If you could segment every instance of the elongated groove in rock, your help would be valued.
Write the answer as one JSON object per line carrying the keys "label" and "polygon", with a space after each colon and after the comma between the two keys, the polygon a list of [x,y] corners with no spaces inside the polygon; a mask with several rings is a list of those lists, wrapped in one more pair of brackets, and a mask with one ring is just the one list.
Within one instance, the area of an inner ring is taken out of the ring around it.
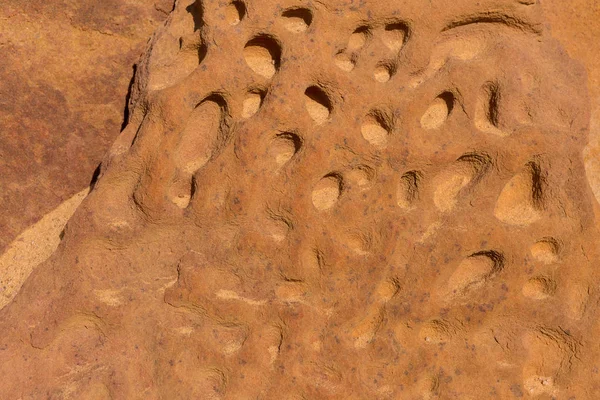
{"label": "elongated groove in rock", "polygon": [[390,126],[390,118],[387,118],[385,114],[379,111],[372,111],[366,116],[361,128],[361,133],[364,139],[376,147],[380,148],[385,147],[388,141],[388,137],[391,129]]}
{"label": "elongated groove in rock", "polygon": [[342,178],[339,174],[333,173],[325,176],[315,185],[312,194],[312,200],[314,207],[321,211],[329,209],[335,205],[342,192],[343,186],[343,182]]}
{"label": "elongated groove in rock", "polygon": [[297,134],[288,132],[277,134],[270,145],[269,151],[277,165],[282,165],[289,161],[300,149],[302,145],[302,139]]}
{"label": "elongated groove in rock", "polygon": [[281,57],[281,48],[275,39],[269,36],[263,35],[254,38],[247,43],[243,52],[244,58],[248,66],[256,73],[266,78],[272,78],[279,68]]}
{"label": "elongated groove in rock", "polygon": [[419,336],[422,341],[433,344],[437,344],[445,342],[449,340],[458,332],[458,328],[453,324],[447,320],[439,319],[435,319],[424,324],[421,328],[419,332]]}
{"label": "elongated groove in rock", "polygon": [[279,242],[283,241],[286,237],[288,233],[291,228],[291,223],[287,220],[277,215],[273,215],[272,212],[270,216],[264,224],[262,228],[268,236],[270,236],[274,241]]}
{"label": "elongated groove in rock", "polygon": [[169,60],[165,60],[156,56],[149,60],[150,66],[152,72],[149,76],[149,87],[153,90],[157,90],[169,87],[177,83],[191,74],[205,58],[207,54],[207,48],[198,31],[180,37],[178,41],[179,48],[177,54]]}
{"label": "elongated groove in rock", "polygon": [[489,82],[484,85],[476,107],[474,121],[476,127],[484,132],[500,136],[506,136],[509,134],[501,129],[500,103],[501,99],[501,93],[499,84],[496,82]]}
{"label": "elongated groove in rock", "polygon": [[530,171],[531,179],[532,197],[534,205],[537,209],[544,209],[544,195],[545,175],[542,171],[541,167],[539,163],[535,161],[531,161],[526,165]]}
{"label": "elongated groove in rock", "polygon": [[178,166],[187,173],[193,173],[207,162],[213,151],[217,149],[220,145],[219,141],[223,138],[222,125],[227,106],[224,99],[218,95],[212,95],[200,103],[192,112],[181,135],[176,158]]}
{"label": "elongated groove in rock", "polygon": [[323,89],[317,86],[311,86],[306,89],[305,94],[305,105],[308,112],[312,119],[318,124],[324,123],[329,117],[332,110],[332,105],[331,101]]}
{"label": "elongated groove in rock", "polygon": [[353,233],[348,234],[345,240],[345,245],[355,253],[359,255],[365,255],[369,253],[373,245],[373,239],[371,234],[363,232],[358,231]]}
{"label": "elongated groove in rock", "polygon": [[444,92],[437,97],[431,104],[427,110],[423,115],[420,122],[422,127],[428,130],[432,130],[440,128],[444,123],[452,112],[453,110],[455,101],[454,96],[451,92]]}
{"label": "elongated groove in rock", "polygon": [[397,195],[397,205],[404,209],[408,209],[412,208],[414,202],[418,197],[418,187],[421,174],[416,171],[409,171],[402,175],[400,182],[398,186]]}
{"label": "elongated groove in rock", "polygon": [[442,31],[447,31],[453,29],[470,25],[489,24],[494,24],[503,25],[512,28],[516,28],[517,31],[526,33],[541,34],[541,27],[533,24],[514,15],[510,15],[499,11],[490,11],[483,13],[476,13],[460,17],[449,23],[444,27]]}
{"label": "elongated groove in rock", "polygon": [[192,181],[192,175],[199,169],[206,164],[211,157],[222,145],[228,133],[224,131],[224,121],[227,105],[224,99],[219,95],[214,94],[208,97],[199,104],[192,112],[180,136],[174,163],[178,169],[178,173],[169,190],[172,201],[181,208],[186,208],[193,194],[194,187]]}
{"label": "elongated groove in rock", "polygon": [[447,212],[451,210],[457,205],[460,192],[467,186],[470,184],[473,178],[473,172],[468,168],[461,168],[455,165],[455,167],[445,171],[443,171],[435,177],[434,203],[439,210],[443,212]]}
{"label": "elongated groove in rock", "polygon": [[244,18],[246,14],[246,8],[245,4],[241,1],[236,0],[230,3],[225,9],[225,17],[227,21],[230,25],[236,25],[240,23]]}
{"label": "elongated groove in rock", "polygon": [[299,33],[304,31],[311,25],[313,17],[311,10],[304,8],[294,8],[286,10],[282,14],[283,19],[284,17],[285,22],[285,26],[288,31],[295,33]]}
{"label": "elongated groove in rock", "polygon": [[401,22],[397,22],[395,23],[390,23],[385,25],[382,37],[382,40],[387,47],[392,51],[399,51],[402,47],[408,35],[408,29],[407,25]]}

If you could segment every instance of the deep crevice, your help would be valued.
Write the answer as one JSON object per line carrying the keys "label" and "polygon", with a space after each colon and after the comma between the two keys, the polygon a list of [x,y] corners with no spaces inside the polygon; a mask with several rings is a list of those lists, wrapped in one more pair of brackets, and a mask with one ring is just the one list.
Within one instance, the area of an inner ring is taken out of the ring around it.
{"label": "deep crevice", "polygon": [[194,23],[194,31],[201,29],[204,25],[203,14],[203,9],[201,0],[197,0],[186,8],[186,12],[187,11],[192,15]]}
{"label": "deep crevice", "polygon": [[132,69],[132,75],[128,87],[127,93],[125,99],[125,103],[123,115],[123,120],[120,129],[121,133],[125,129],[129,121],[130,113],[130,106],[132,93],[134,85],[136,78],[137,68],[137,64],[133,64]]}

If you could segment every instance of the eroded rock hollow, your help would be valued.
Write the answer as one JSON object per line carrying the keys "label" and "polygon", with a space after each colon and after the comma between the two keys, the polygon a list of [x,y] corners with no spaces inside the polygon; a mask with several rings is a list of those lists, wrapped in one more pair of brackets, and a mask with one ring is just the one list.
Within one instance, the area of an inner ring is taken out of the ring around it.
{"label": "eroded rock hollow", "polygon": [[593,399],[598,390],[598,241],[593,196],[585,177],[582,154],[588,136],[589,106],[584,72],[549,34],[537,2],[500,0],[316,2],[179,0],[165,25],[155,34],[138,69],[130,104],[130,122],[105,158],[99,180],[66,227],[59,250],[31,274],[16,297],[0,311],[1,398],[152,399],[501,399],[520,397]]}

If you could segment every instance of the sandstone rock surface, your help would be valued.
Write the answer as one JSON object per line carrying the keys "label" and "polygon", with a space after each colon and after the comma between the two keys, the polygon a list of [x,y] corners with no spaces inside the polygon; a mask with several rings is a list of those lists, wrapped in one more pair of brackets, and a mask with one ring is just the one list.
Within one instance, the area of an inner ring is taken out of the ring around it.
{"label": "sandstone rock surface", "polygon": [[7,398],[154,398],[467,399],[528,397],[593,399],[600,386],[597,374],[598,234],[595,222],[595,201],[585,174],[583,151],[589,135],[590,108],[584,71],[549,33],[537,2],[492,0],[481,1],[360,3],[328,1],[303,4],[265,1],[227,3],[179,1],[164,27],[155,34],[133,85],[129,123],[105,158],[98,183],[69,222],[57,253],[34,271],[14,300],[0,311],[0,373],[14,378],[0,383],[0,392]]}
{"label": "sandstone rock surface", "polygon": [[104,0],[100,1],[88,0],[1,0],[0,13],[0,254],[16,236],[64,201],[88,186],[95,170],[107,149],[117,136],[123,122],[123,112],[133,64],[137,61],[149,36],[172,9],[173,0]]}

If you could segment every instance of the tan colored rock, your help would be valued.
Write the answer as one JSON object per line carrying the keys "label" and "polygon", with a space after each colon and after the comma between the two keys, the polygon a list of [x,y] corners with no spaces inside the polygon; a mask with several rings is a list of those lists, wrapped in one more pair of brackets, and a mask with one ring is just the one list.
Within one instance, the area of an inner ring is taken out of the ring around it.
{"label": "tan colored rock", "polygon": [[152,32],[165,20],[174,0],[76,0],[2,0],[0,13],[0,254],[8,250],[7,245],[26,229],[62,203],[89,186],[95,169],[121,129],[132,69]]}
{"label": "tan colored rock", "polygon": [[[167,22],[153,38],[134,85],[129,124],[105,157],[99,181],[68,224],[58,252],[34,271],[14,300],[0,311],[0,373],[14,378],[0,383],[3,397],[110,398],[154,398],[469,399],[541,396],[588,398],[599,385],[593,366],[600,352],[594,341],[597,324],[598,240],[593,195],[586,178],[582,153],[588,139],[590,113],[583,68],[569,58],[545,28],[539,4],[503,0],[435,2],[348,4],[340,1],[305,5],[269,2],[226,3],[179,1]],[[364,129],[376,122],[385,132]],[[341,53],[352,65],[339,63]]]}

